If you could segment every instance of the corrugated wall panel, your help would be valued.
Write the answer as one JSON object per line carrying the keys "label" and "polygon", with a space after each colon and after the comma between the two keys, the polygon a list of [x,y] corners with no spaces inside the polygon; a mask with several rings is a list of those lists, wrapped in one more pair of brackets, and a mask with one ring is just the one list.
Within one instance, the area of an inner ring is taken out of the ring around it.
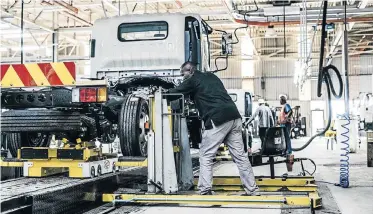
{"label": "corrugated wall panel", "polygon": [[[355,75],[360,74],[360,70],[361,65],[360,61],[360,57],[352,56],[353,57],[349,57],[349,62],[348,60],[349,67],[348,65],[349,69],[348,71],[350,75]],[[342,71],[342,58],[340,57],[333,59],[332,64],[338,68],[338,70]]]}
{"label": "corrugated wall panel", "polygon": [[246,78],[242,80],[242,89],[243,89],[250,91],[253,95],[255,90],[254,87],[254,79],[252,78]]}
{"label": "corrugated wall panel", "polygon": [[[216,75],[220,78],[241,78],[242,76],[241,65],[241,61],[236,58],[229,58],[228,61],[228,67],[226,70],[217,72]],[[217,64],[219,69],[225,68],[226,64],[225,60],[218,60]],[[212,67],[213,70],[215,70],[215,67]]]}
{"label": "corrugated wall panel", "polygon": [[[311,80],[311,99],[314,100],[324,100],[324,97],[328,96],[326,94],[325,88],[326,90],[325,84],[323,84],[322,89],[322,96],[320,97],[317,96],[317,82],[319,81],[315,80]],[[336,90],[338,90],[337,88]]]}
{"label": "corrugated wall panel", "polygon": [[[293,82],[293,78],[295,66],[295,60],[262,60],[260,61],[256,61],[254,66],[255,70],[254,93],[260,95],[266,99],[273,100],[278,99],[279,94],[286,94],[291,99],[299,99],[299,92],[297,87]],[[262,89],[261,82],[262,78],[265,82],[265,90]]]}
{"label": "corrugated wall panel", "polygon": [[[351,99],[353,98],[357,98],[360,92],[372,92],[372,76],[370,75],[363,75],[359,76],[355,75],[356,76],[350,76],[349,79],[349,94]],[[322,88],[322,92],[323,96],[321,98],[317,97],[317,81],[312,79],[311,84],[312,89],[311,94],[312,101],[313,100],[323,100],[325,96],[326,98],[325,84],[323,84]],[[337,84],[338,84],[336,80],[335,83],[336,90],[338,90]]]}
{"label": "corrugated wall panel", "polygon": [[[224,59],[218,59],[216,64],[219,70],[228,66],[226,70],[220,71],[215,74],[222,80],[222,81],[226,89],[241,89],[242,87],[242,72],[241,59],[240,61],[241,55],[240,57],[241,50],[240,45],[233,45],[233,55],[228,57],[228,65],[226,64],[226,60]],[[221,46],[220,46],[216,44],[212,44],[211,49],[213,50],[212,52],[220,50]],[[214,57],[211,61],[211,70],[215,70],[216,68],[215,63],[215,59]],[[218,56],[213,56],[216,57]]]}
{"label": "corrugated wall panel", "polygon": [[372,75],[370,74],[371,75],[367,75],[359,76],[359,91],[362,92],[373,93],[372,83],[373,85],[372,79]]}
{"label": "corrugated wall panel", "polygon": [[226,89],[241,89],[242,87],[242,78],[221,78],[222,81]]}
{"label": "corrugated wall panel", "polygon": [[255,64],[255,75],[258,76],[270,76],[274,77],[279,76],[293,76],[294,72],[294,70],[295,60],[267,60],[262,60],[260,61],[256,61]]}
{"label": "corrugated wall panel", "polygon": [[360,92],[364,92],[371,93],[372,91],[372,75],[363,75],[359,76],[353,76],[349,77],[349,94],[351,99],[356,98],[358,97]]}
{"label": "corrugated wall panel", "polygon": [[293,82],[293,78],[291,77],[267,77],[269,78],[264,78],[265,83],[265,87],[264,91],[261,87],[261,78],[255,78],[254,81],[254,94],[264,97],[266,99],[271,100],[277,100],[280,94],[285,94],[287,95],[289,99],[295,99],[293,100],[299,99],[299,91],[295,84]]}
{"label": "corrugated wall panel", "polygon": [[360,59],[360,65],[361,65],[360,69],[360,73],[363,74],[372,74],[373,72],[373,57],[371,56],[361,56]]}
{"label": "corrugated wall panel", "polygon": [[350,98],[354,98],[359,96],[358,95],[360,90],[359,85],[360,81],[360,77],[358,76],[353,76],[349,77],[349,94]]}
{"label": "corrugated wall panel", "polygon": [[[348,70],[350,75],[367,74],[372,74],[373,72],[373,57],[369,56],[350,56],[349,59],[348,63],[349,65],[349,70]],[[342,58],[340,57],[333,59],[332,64],[335,65],[340,71],[342,68]]]}
{"label": "corrugated wall panel", "polygon": [[[373,61],[373,57],[369,56],[350,56],[349,59],[349,84],[350,98],[356,98],[360,92],[372,92],[372,85]],[[312,83],[312,96],[311,94],[313,100],[319,100],[324,98],[317,98],[317,82],[315,79]],[[332,64],[336,66],[343,75],[342,66],[342,57],[337,58],[333,59]],[[332,77],[334,84],[338,84],[336,77],[332,72]],[[318,74],[317,73],[316,65],[313,69],[314,74]],[[342,77],[342,78],[344,82],[344,78]],[[338,90],[338,88],[335,89]]]}

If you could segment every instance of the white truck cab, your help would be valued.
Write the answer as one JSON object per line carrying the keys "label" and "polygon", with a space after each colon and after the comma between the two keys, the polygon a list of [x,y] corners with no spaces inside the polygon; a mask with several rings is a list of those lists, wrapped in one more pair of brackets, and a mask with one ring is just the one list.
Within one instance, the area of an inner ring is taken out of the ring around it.
{"label": "white truck cab", "polygon": [[95,22],[92,30],[91,51],[91,78],[104,78],[111,79],[145,76],[178,76],[181,64],[187,61],[192,61],[198,64],[200,70],[205,71],[209,71],[210,57],[208,35],[213,30],[196,14],[190,14],[175,13],[171,14],[152,14],[130,15],[100,19]]}

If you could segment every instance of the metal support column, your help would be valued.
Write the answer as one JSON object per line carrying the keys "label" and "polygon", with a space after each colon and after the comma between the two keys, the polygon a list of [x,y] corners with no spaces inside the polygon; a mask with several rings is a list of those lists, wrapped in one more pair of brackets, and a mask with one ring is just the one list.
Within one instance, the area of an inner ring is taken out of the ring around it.
{"label": "metal support column", "polygon": [[22,0],[21,3],[21,64],[25,63],[24,62],[24,49],[23,51],[24,45],[24,0]]}
{"label": "metal support column", "polygon": [[349,86],[348,67],[348,31],[347,26],[348,28],[347,21],[346,11],[347,7],[347,1],[343,1],[345,11],[344,16],[344,22],[343,27],[344,29],[343,36],[342,63],[345,79],[345,111],[346,115],[349,115]]}
{"label": "metal support column", "polygon": [[274,179],[275,177],[274,161],[274,157],[270,156],[272,157],[269,157],[270,167],[270,173],[271,179]]}
{"label": "metal support column", "polygon": [[58,31],[56,31],[52,33],[52,58],[53,62],[57,62],[58,60]]}
{"label": "metal support column", "polygon": [[57,22],[58,24],[58,13],[56,12],[54,13],[53,14],[53,28],[54,30],[52,34],[52,58],[53,62],[57,62],[58,60],[58,47],[59,39],[58,34],[59,36],[59,31],[55,29],[59,28],[56,25]]}

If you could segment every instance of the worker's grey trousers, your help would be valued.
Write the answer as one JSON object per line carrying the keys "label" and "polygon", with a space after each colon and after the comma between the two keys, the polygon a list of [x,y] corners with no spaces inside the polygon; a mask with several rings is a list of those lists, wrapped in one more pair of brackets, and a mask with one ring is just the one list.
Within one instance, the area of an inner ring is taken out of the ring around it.
{"label": "worker's grey trousers", "polygon": [[202,136],[202,140],[200,148],[200,167],[198,188],[202,194],[206,193],[212,189],[212,180],[213,174],[212,170],[213,164],[213,160],[215,157],[219,147],[223,142],[228,146],[230,154],[236,164],[238,168],[241,180],[244,188],[247,193],[250,194],[257,190],[257,187],[251,164],[250,163],[247,155],[244,150],[244,146],[242,136],[242,123],[241,119],[237,119],[225,123],[216,127],[213,123],[213,128],[208,130],[204,130]]}

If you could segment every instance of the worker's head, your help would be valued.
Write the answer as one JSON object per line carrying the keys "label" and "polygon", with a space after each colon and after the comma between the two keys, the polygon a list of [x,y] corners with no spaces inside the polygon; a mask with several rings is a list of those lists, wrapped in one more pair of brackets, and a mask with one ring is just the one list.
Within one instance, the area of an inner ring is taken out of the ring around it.
{"label": "worker's head", "polygon": [[184,80],[189,79],[194,73],[197,67],[195,63],[188,61],[184,63],[183,63],[180,68],[181,75],[184,77]]}
{"label": "worker's head", "polygon": [[286,97],[284,96],[280,96],[280,104],[282,105],[286,104]]}
{"label": "worker's head", "polygon": [[264,105],[265,104],[265,100],[263,99],[259,99],[258,101],[259,105]]}

